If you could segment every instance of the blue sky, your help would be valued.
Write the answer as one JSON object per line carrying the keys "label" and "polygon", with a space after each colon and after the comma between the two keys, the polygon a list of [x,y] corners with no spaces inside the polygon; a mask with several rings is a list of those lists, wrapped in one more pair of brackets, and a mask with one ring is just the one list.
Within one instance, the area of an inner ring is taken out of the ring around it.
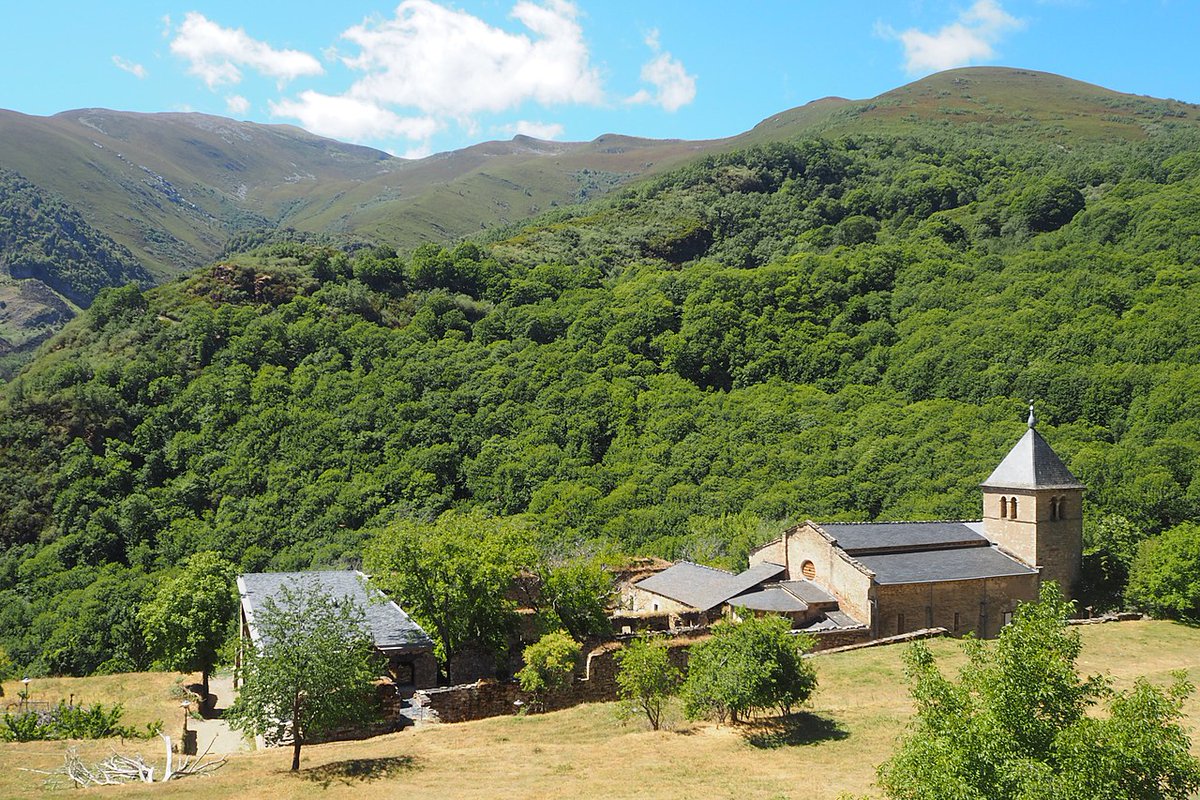
{"label": "blue sky", "polygon": [[87,106],[146,112],[189,110],[263,122],[296,124],[323,135],[378,147],[399,155],[416,156],[523,133],[561,140],[588,140],[609,131],[650,137],[711,138],[742,132],[773,113],[822,97],[868,98],[937,70],[971,64],[995,64],[1050,71],[1122,91],[1199,102],[1200,2],[1100,0],[918,0],[890,2],[749,2],[586,0],[432,0],[264,3],[203,0],[101,4],[0,0],[0,21],[8,35],[0,54],[0,107],[40,116]]}

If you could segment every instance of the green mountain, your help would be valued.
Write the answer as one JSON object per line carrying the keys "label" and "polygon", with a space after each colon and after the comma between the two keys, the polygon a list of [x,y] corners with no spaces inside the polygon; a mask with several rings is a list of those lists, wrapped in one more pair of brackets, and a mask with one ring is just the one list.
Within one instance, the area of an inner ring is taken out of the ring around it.
{"label": "green mountain", "polygon": [[[0,647],[28,669],[78,673],[147,665],[135,611],[157,580],[195,551],[217,549],[248,570],[355,564],[365,538],[397,519],[468,507],[527,517],[555,553],[606,547],[733,566],[788,519],[968,518],[978,516],[978,485],[1022,432],[1026,401],[1036,399],[1044,435],[1087,486],[1088,598],[1103,605],[1118,598],[1138,540],[1200,516],[1200,143],[1195,107],[1137,98],[1126,109],[1092,100],[1125,97],[1050,76],[971,70],[918,81],[873,105],[824,100],[794,115],[818,134],[777,141],[761,129],[746,134],[750,147],[728,146],[579,206],[558,208],[447,248],[433,242],[401,254],[389,245],[344,250],[323,241],[272,241],[153,290],[107,289],[0,393]],[[988,100],[988,120],[941,110],[958,107],[945,85]]]}
{"label": "green mountain", "polygon": [[[88,224],[123,248],[159,281],[212,261],[240,241],[239,234],[285,227],[332,237],[334,241],[384,243],[406,250],[428,241],[444,243],[601,195],[629,181],[667,169],[700,155],[807,135],[834,137],[849,133],[905,134],[938,126],[973,131],[982,138],[1028,134],[1065,145],[1094,140],[1142,141],[1163,123],[1195,125],[1196,106],[1122,94],[1046,73],[996,68],[975,68],[942,73],[863,102],[829,98],[773,116],[740,136],[703,142],[645,140],[610,134],[582,143],[547,142],[520,136],[415,160],[398,159],[376,150],[319,138],[291,126],[254,124],[198,114],[138,114],[97,109],[74,110],[43,118],[0,110],[0,165],[77,211]],[[37,341],[50,329],[27,323],[54,315],[47,306],[9,285],[5,302],[15,309],[0,333],[12,341]],[[60,292],[61,307],[68,308],[79,299]]]}

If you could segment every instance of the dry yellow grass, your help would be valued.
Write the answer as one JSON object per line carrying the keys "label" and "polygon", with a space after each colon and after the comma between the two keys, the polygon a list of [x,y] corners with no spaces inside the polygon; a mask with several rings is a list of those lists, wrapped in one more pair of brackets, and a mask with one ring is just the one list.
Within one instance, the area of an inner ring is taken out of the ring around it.
{"label": "dry yellow grass", "polygon": [[[844,792],[871,794],[875,766],[890,754],[911,713],[902,674],[900,646],[820,657],[817,665],[822,687],[810,704],[806,724],[787,736],[771,731],[674,722],[670,731],[652,732],[637,723],[616,723],[612,704],[597,704],[530,718],[509,717],[405,732],[367,741],[305,747],[301,773],[289,774],[290,753],[279,750],[237,755],[214,776],[162,786],[94,790],[92,796],[151,797],[237,797],[242,800],[282,800],[286,798],[384,798],[418,796],[457,799],[506,797],[543,798],[611,797],[616,798],[797,798],[832,799]],[[1162,622],[1141,622],[1083,628],[1086,648],[1081,665],[1085,671],[1109,673],[1118,685],[1128,685],[1139,673],[1164,682],[1173,669],[1187,669],[1194,681],[1200,680],[1200,630]],[[61,760],[62,746],[54,743],[0,744],[0,798],[47,797],[36,775],[14,771],[14,766],[53,766]],[[939,640],[932,645],[948,668],[961,661],[956,644]],[[1187,709],[1192,730],[1200,726],[1200,701],[1193,697]],[[102,754],[108,745],[88,743],[87,751]],[[147,756],[155,750],[141,743]]]}

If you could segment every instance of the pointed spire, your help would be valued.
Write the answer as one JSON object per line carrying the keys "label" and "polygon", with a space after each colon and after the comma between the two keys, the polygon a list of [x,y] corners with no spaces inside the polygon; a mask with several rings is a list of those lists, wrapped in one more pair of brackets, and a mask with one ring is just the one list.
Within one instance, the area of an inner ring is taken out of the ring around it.
{"label": "pointed spire", "polygon": [[1037,421],[1034,410],[1034,402],[1029,402],[1028,428],[1026,432],[987,479],[981,485],[986,488],[1029,489],[1054,488],[1085,488],[1070,471],[1036,429]]}

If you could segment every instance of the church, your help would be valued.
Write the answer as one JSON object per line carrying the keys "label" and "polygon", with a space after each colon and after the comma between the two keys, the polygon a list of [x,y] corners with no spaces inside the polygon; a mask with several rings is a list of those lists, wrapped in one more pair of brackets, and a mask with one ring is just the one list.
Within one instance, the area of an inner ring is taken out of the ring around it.
{"label": "church", "polygon": [[1080,576],[1082,556],[1082,499],[1084,487],[1038,432],[1031,405],[1027,431],[982,484],[982,519],[971,521],[840,523],[804,522],[750,553],[748,570],[738,575],[684,562],[633,585],[633,610],[667,612],[702,622],[757,613],[779,613],[792,618],[794,627],[810,630],[857,627],[867,629],[873,639],[941,626],[955,635],[994,636],[1009,622],[1018,603],[1036,600],[1041,581],[1056,581],[1066,596],[1072,596]]}

